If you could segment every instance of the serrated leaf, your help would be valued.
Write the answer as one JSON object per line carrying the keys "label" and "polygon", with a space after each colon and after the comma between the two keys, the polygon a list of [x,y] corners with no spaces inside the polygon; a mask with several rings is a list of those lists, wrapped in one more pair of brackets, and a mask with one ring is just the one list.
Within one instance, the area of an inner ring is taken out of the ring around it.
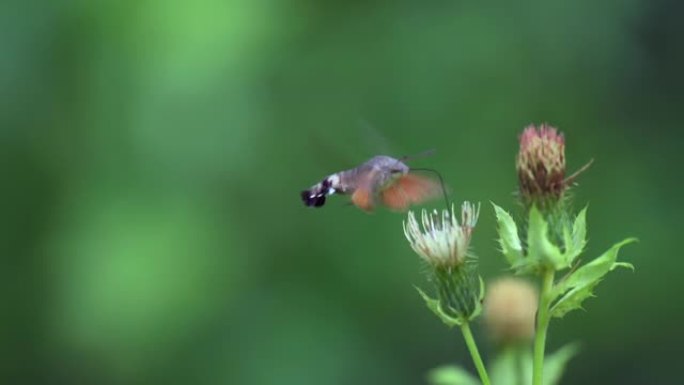
{"label": "serrated leaf", "polygon": [[559,248],[551,242],[548,232],[548,224],[539,210],[533,206],[530,211],[529,216],[528,238],[527,243],[528,248],[527,259],[540,263],[553,266],[555,270],[559,270],[569,266]]}
{"label": "serrated leaf", "polygon": [[477,316],[479,316],[482,310],[482,304],[484,299],[485,291],[485,284],[483,278],[480,276],[478,276],[480,285],[478,303],[477,301],[476,306],[472,313],[468,318],[469,322],[470,321],[474,320]]}
{"label": "serrated leaf", "polygon": [[622,267],[627,268],[633,271],[635,270],[634,266],[630,263],[624,262],[617,262],[613,265],[616,267]]}
{"label": "serrated leaf", "polygon": [[486,287],[485,289],[485,283],[482,277],[483,276],[478,276],[480,285],[479,300],[480,303],[482,303],[483,299],[484,299]]}
{"label": "serrated leaf", "polygon": [[449,327],[460,325],[462,323],[459,319],[453,318],[446,314],[442,311],[441,306],[439,300],[431,298],[424,292],[420,288],[416,287],[416,289],[424,300],[427,306],[438,318]]}
{"label": "serrated leaf", "polygon": [[453,365],[447,365],[449,366],[444,366],[433,369],[428,373],[428,380],[430,384],[435,385],[479,385],[480,383],[477,379],[463,368]]}
{"label": "serrated leaf", "polygon": [[511,269],[515,271],[516,274],[525,274],[537,272],[541,269],[541,261],[535,259],[529,258],[523,258],[516,263],[511,266]]}
{"label": "serrated leaf", "polygon": [[555,385],[559,383],[567,364],[579,351],[579,345],[575,343],[571,343],[564,346],[553,353],[546,356],[544,360],[543,379],[543,385]]}
{"label": "serrated leaf", "polygon": [[568,228],[564,228],[564,241],[566,250],[564,256],[565,262],[569,265],[580,255],[586,245],[586,215],[587,207],[586,207],[580,211],[580,212],[575,219],[571,234]]}
{"label": "serrated leaf", "polygon": [[558,284],[556,290],[560,294],[574,287],[580,286],[586,283],[599,279],[608,272],[620,266],[628,265],[632,268],[631,264],[623,262],[617,262],[618,253],[621,247],[627,244],[638,241],[634,238],[628,238],[614,245],[600,256],[579,268]]}
{"label": "serrated leaf", "polygon": [[567,294],[553,306],[551,313],[553,317],[561,318],[570,311],[578,309],[582,309],[582,302],[587,299],[593,297],[593,289],[601,280],[597,280],[592,283],[580,288],[574,289]]}
{"label": "serrated leaf", "polygon": [[562,317],[568,312],[572,310],[581,308],[582,302],[593,295],[592,290],[607,273],[618,267],[632,266],[621,262],[617,262],[618,253],[621,247],[625,245],[637,241],[633,238],[629,238],[614,245],[600,256],[592,261],[579,268],[558,284],[554,291],[553,297],[563,296],[553,306],[551,310],[552,317]]}
{"label": "serrated leaf", "polygon": [[515,265],[524,258],[522,244],[518,234],[517,226],[510,214],[500,207],[493,203],[492,204],[495,210],[498,225],[499,243],[503,254],[510,265]]}

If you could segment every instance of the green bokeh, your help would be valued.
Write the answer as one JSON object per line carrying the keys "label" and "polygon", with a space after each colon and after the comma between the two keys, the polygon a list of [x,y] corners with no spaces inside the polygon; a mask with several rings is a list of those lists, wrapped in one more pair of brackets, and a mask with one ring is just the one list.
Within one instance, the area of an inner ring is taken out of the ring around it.
{"label": "green bokeh", "polygon": [[[436,154],[412,164],[440,169],[456,200],[481,201],[484,209],[472,243],[487,279],[506,273],[503,257],[496,251],[494,214],[489,200],[514,211],[516,135],[529,123],[549,122],[566,132],[569,169],[596,160],[575,191],[577,207],[588,203],[589,257],[629,235],[641,241],[624,249],[620,257],[636,265],[636,272],[618,271],[601,284],[585,310],[552,322],[549,344],[551,351],[574,339],[583,343],[581,355],[571,362],[564,384],[603,383],[632,384],[677,382],[684,313],[683,260],[678,249],[684,190],[681,116],[684,63],[682,5],[674,1],[382,2],[239,0],[58,2],[10,1],[0,6],[2,60],[0,64],[0,158],[3,165],[0,287],[4,305],[0,321],[1,373],[8,383],[396,384],[424,383],[428,369],[456,361],[472,369],[461,335],[445,328],[425,307],[412,285],[424,283],[423,268],[403,237],[400,214],[380,210],[369,216],[334,196],[321,211],[303,207],[297,194],[333,171],[350,167],[379,152],[397,156],[435,148]],[[475,325],[485,358],[496,349]]]}

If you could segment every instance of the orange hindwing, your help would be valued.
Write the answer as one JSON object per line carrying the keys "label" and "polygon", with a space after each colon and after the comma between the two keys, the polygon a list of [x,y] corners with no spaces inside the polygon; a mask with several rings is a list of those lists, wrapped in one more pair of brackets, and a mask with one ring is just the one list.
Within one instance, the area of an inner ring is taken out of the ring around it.
{"label": "orange hindwing", "polygon": [[361,209],[368,212],[373,210],[374,204],[374,199],[372,190],[367,187],[369,186],[363,186],[357,188],[354,192],[351,197],[352,203]]}
{"label": "orange hindwing", "polygon": [[409,173],[403,175],[381,192],[382,203],[391,209],[399,211],[404,211],[408,209],[410,205],[421,203],[425,201],[439,196],[441,189],[441,185],[436,181],[432,179],[414,174]]}

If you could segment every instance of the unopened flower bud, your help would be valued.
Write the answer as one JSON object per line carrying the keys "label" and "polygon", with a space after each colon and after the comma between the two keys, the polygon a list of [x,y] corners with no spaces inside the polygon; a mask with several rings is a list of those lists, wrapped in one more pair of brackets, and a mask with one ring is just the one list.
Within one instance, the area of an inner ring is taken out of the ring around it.
{"label": "unopened flower bud", "polygon": [[565,147],[564,136],[557,129],[543,123],[539,128],[532,125],[526,127],[520,137],[520,147],[516,163],[521,197],[526,205],[536,203],[543,208],[548,204],[552,204],[559,201],[567,187],[565,179]]}
{"label": "unopened flower bud", "polygon": [[521,343],[531,341],[535,331],[535,319],[538,303],[538,293],[534,286],[522,279],[511,277],[506,277],[497,280],[489,285],[485,296],[484,307],[484,317],[491,336],[494,341],[504,344]]}

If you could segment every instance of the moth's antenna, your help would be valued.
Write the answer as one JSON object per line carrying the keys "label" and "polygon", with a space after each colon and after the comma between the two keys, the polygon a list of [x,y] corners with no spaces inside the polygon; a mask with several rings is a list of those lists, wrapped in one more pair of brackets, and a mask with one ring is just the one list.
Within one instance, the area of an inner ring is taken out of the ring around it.
{"label": "moth's antenna", "polygon": [[436,149],[429,149],[419,153],[411,155],[406,155],[398,159],[401,161],[407,161],[415,159],[433,155],[436,151]]}
{"label": "moth's antenna", "polygon": [[[408,161],[427,156],[429,156],[433,155],[436,151],[435,149],[430,149],[411,155],[405,155],[395,160],[396,161],[392,164],[395,165],[399,163]],[[434,171],[436,170],[432,170],[430,171]]]}
{"label": "moth's antenna", "polygon": [[435,149],[428,149],[430,150],[423,151],[419,153],[411,155],[406,155],[399,158],[395,160],[392,167],[397,164],[415,159],[422,157],[433,155],[436,151]]}
{"label": "moth's antenna", "polygon": [[447,210],[448,212],[450,209],[450,201],[449,201],[443,178],[439,172],[437,170],[429,168],[411,168],[411,171],[426,171],[434,173],[438,178],[440,183],[443,195]]}

